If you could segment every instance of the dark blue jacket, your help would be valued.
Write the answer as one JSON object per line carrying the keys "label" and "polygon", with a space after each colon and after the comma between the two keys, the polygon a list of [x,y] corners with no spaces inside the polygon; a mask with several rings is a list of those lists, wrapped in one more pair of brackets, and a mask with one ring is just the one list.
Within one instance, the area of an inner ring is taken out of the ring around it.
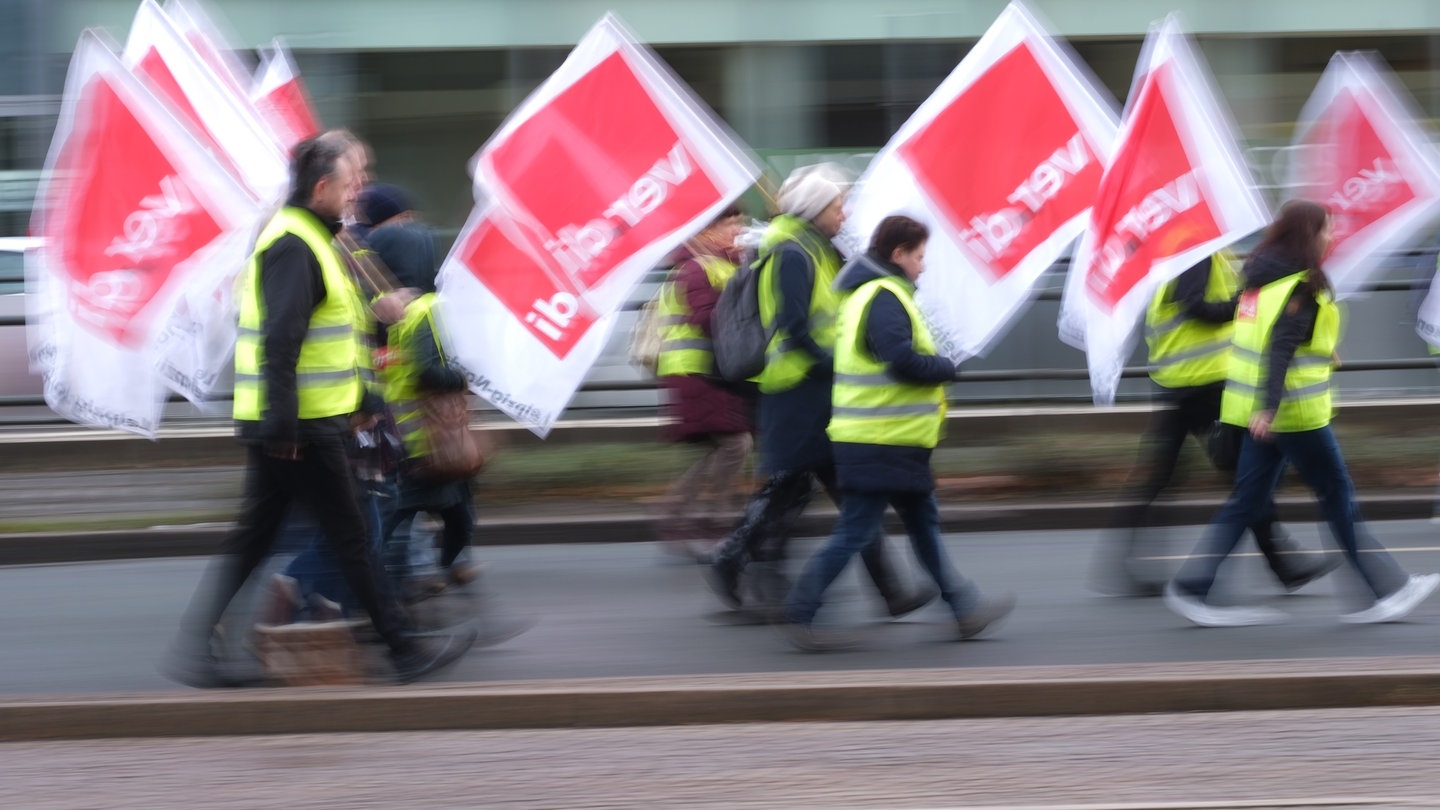
{"label": "dark blue jacket", "polygon": [[[836,442],[833,446],[839,488],[843,491],[874,493],[926,493],[934,490],[934,481],[930,465],[931,450],[927,448]],[[899,381],[922,383],[946,383],[956,378],[956,366],[946,357],[919,354],[915,350],[910,316],[894,293],[881,289],[871,303],[864,327],[866,349],[871,355],[885,364],[888,375]],[[849,262],[836,279],[836,288],[849,293],[868,281],[885,276],[896,276],[908,285],[902,270],[884,259],[866,253]]]}

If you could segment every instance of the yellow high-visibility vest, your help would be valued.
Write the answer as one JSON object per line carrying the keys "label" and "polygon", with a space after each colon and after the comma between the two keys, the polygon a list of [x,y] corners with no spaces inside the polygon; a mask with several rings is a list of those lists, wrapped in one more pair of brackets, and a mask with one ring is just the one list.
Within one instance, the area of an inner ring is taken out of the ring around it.
{"label": "yellow high-visibility vest", "polygon": [[[1303,271],[1242,294],[1236,314],[1230,369],[1222,401],[1221,422],[1247,427],[1251,416],[1262,407],[1271,333],[1294,289],[1306,277]],[[1340,310],[1329,295],[1322,293],[1311,339],[1298,348],[1286,374],[1282,398],[1271,425],[1274,432],[1300,432],[1328,426],[1333,414],[1331,383],[1334,353],[1340,338]]]}
{"label": "yellow high-visibility vest", "polygon": [[[661,326],[661,343],[656,372],[657,376],[674,376],[694,374],[715,374],[715,367],[712,342],[700,327],[689,323],[690,308],[677,283],[672,280],[662,290],[658,314]],[[698,260],[711,286],[720,291],[737,270],[736,264],[716,256],[699,256]]]}
{"label": "yellow high-visibility vest", "polygon": [[840,307],[835,348],[835,376],[832,401],[832,415],[826,432],[834,442],[931,448],[937,447],[943,431],[946,409],[945,385],[941,384],[904,382],[890,376],[884,363],[872,355],[865,345],[866,325],[872,302],[881,290],[889,290],[898,298],[910,318],[913,346],[917,353],[934,356],[937,352],[935,341],[913,301],[913,286],[899,278],[887,276],[866,282],[847,297]]}
{"label": "yellow high-visibility vest", "polygon": [[797,344],[787,331],[777,326],[780,309],[780,292],[776,248],[783,242],[792,241],[798,243],[809,258],[814,270],[813,286],[808,316],[810,337],[823,349],[830,350],[835,344],[835,317],[840,301],[840,294],[832,288],[841,260],[830,242],[814,232],[812,225],[794,216],[780,215],[773,220],[762,238],[760,251],[763,261],[760,271],[758,290],[760,314],[765,329],[772,335],[766,350],[765,367],[756,378],[761,393],[777,393],[792,389],[802,381],[815,362],[814,358]]}
{"label": "yellow high-visibility vest", "polygon": [[[1147,309],[1145,329],[1149,353],[1150,376],[1157,384],[1171,388],[1199,386],[1224,381],[1227,375],[1234,322],[1210,323],[1190,317],[1174,299],[1176,281],[1172,280],[1158,290]],[[1205,296],[1207,302],[1222,302],[1231,300],[1240,287],[1240,279],[1230,255],[1218,252],[1211,257]]]}
{"label": "yellow high-visibility vest", "polygon": [[263,342],[265,315],[260,276],[261,256],[286,233],[300,237],[319,261],[326,297],[312,313],[295,368],[299,419],[315,419],[354,413],[359,409],[364,389],[364,376],[369,364],[363,333],[368,316],[355,286],[332,245],[332,234],[312,213],[297,207],[283,207],[262,231],[239,284],[239,328],[236,347],[233,416],[238,421],[261,421],[268,400],[263,377]]}

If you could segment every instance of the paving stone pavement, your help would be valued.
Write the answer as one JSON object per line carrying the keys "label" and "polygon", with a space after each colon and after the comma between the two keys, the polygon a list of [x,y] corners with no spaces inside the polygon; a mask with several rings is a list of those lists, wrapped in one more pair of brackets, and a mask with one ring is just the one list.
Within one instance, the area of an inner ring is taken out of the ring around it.
{"label": "paving stone pavement", "polygon": [[1393,709],[908,722],[782,724],[577,730],[320,735],[0,744],[0,789],[4,806],[37,810],[212,808],[639,808],[1025,808],[1440,807],[1440,709]]}

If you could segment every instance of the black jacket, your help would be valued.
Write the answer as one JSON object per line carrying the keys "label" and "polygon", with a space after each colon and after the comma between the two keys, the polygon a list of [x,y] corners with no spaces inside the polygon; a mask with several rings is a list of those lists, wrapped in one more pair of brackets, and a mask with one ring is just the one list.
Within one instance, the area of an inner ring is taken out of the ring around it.
{"label": "black jacket", "polygon": [[[1267,358],[1264,381],[1264,396],[1261,408],[1272,412],[1278,408],[1283,394],[1285,376],[1297,349],[1312,338],[1319,307],[1314,284],[1303,282],[1296,286],[1272,329],[1266,353]],[[1252,254],[1245,264],[1244,272],[1246,289],[1259,288],[1306,269],[1298,263],[1285,257],[1271,254]]]}
{"label": "black jacket", "polygon": [[[930,464],[931,448],[836,442],[833,448],[840,490],[875,493],[925,493],[935,489]],[[865,323],[865,345],[871,355],[886,365],[887,374],[900,381],[941,385],[956,378],[956,366],[945,357],[915,352],[911,319],[901,302],[891,291],[882,289],[874,296]],[[868,281],[885,276],[905,278],[901,269],[883,259],[868,254],[857,257],[843,268],[835,283],[837,288],[849,294]]]}
{"label": "black jacket", "polygon": [[[237,421],[237,438],[243,443],[271,443],[279,445],[302,445],[315,436],[349,432],[349,415],[315,419],[299,419],[296,366],[313,311],[324,301],[327,293],[318,259],[301,237],[286,233],[261,254],[260,281],[264,315],[262,325],[262,370],[266,400],[261,403],[260,422]],[[384,406],[375,394],[367,390],[361,409],[367,413],[380,413]],[[304,208],[332,233],[339,233],[339,221],[327,221]]]}

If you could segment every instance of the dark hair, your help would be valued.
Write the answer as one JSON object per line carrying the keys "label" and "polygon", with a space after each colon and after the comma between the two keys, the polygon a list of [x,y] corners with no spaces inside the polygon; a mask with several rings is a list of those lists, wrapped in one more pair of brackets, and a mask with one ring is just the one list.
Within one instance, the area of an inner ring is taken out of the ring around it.
{"label": "dark hair", "polygon": [[1308,270],[1307,283],[1317,290],[1331,291],[1331,285],[1323,269],[1324,249],[1320,243],[1320,237],[1331,215],[1326,207],[1313,201],[1296,199],[1283,204],[1278,215],[1268,228],[1253,253],[1268,256]]}
{"label": "dark hair", "polygon": [[745,211],[738,202],[733,202],[716,215],[710,224],[711,226],[720,224],[727,220],[745,215]]}
{"label": "dark hair", "polygon": [[316,185],[323,179],[332,176],[340,159],[345,157],[352,145],[349,141],[323,133],[307,139],[296,145],[292,152],[290,170],[291,176],[290,203],[294,205],[308,205],[312,200]]}
{"label": "dark hair", "polygon": [[877,226],[872,236],[867,252],[873,257],[888,262],[896,249],[913,250],[928,240],[930,230],[922,223],[905,215],[892,215],[883,219]]}

